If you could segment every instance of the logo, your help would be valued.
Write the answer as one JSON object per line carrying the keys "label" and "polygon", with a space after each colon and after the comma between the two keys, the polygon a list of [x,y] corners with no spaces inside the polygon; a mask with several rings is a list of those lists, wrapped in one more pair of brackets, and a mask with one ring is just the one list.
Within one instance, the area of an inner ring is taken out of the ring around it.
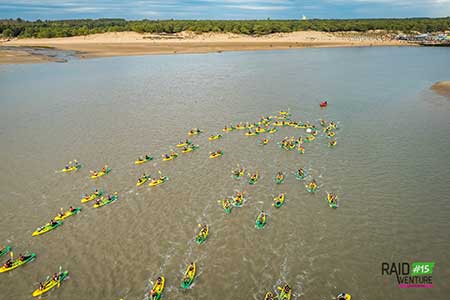
{"label": "logo", "polygon": [[432,277],[433,269],[435,265],[435,262],[413,262],[412,264],[407,262],[391,263],[384,262],[381,264],[382,270],[382,276],[390,276],[395,275],[398,284],[400,288],[432,288],[433,286]]}

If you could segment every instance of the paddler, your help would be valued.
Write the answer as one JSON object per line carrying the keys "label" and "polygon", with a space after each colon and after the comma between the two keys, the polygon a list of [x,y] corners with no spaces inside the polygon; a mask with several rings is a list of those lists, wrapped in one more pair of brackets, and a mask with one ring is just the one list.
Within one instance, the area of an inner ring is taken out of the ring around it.
{"label": "paddler", "polygon": [[150,154],[146,154],[148,155],[145,155],[145,160],[147,160],[151,159],[151,155]]}
{"label": "paddler", "polygon": [[39,290],[44,290],[45,287],[43,283],[41,281],[39,284]]}
{"label": "paddler", "polygon": [[283,289],[284,293],[288,294],[290,292],[291,288],[290,289],[289,285],[285,285],[285,287]]}
{"label": "paddler", "polygon": [[69,212],[74,212],[75,210],[71,205],[69,208]]}
{"label": "paddler", "polygon": [[52,227],[53,226],[57,225],[57,222],[52,219],[51,219],[49,223]]}
{"label": "paddler", "polygon": [[100,199],[96,199],[95,202],[96,205],[100,205],[101,204],[101,200]]}
{"label": "paddler", "polygon": [[24,261],[25,260],[25,256],[21,254],[19,254],[19,259],[20,261]]}
{"label": "paddler", "polygon": [[299,176],[303,177],[304,175],[304,170],[301,168],[299,168],[298,171],[297,170]]}
{"label": "paddler", "polygon": [[277,179],[279,180],[283,179],[283,173],[282,172],[278,172],[277,175]]}
{"label": "paddler", "polygon": [[12,267],[12,263],[13,265],[12,260],[11,258],[10,258],[2,265],[6,268],[8,268]]}
{"label": "paddler", "polygon": [[54,281],[58,281],[59,277],[58,273],[54,273],[52,277],[53,282]]}
{"label": "paddler", "polygon": [[102,168],[102,172],[105,173],[106,173],[107,169],[108,166],[106,165]]}
{"label": "paddler", "polygon": [[207,225],[205,224],[204,226],[203,224],[200,232],[204,235],[206,234],[207,230]]}

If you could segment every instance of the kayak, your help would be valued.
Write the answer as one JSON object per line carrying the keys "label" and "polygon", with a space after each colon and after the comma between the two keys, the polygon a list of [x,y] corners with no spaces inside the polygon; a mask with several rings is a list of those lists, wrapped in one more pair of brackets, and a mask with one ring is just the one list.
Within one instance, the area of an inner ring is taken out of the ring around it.
{"label": "kayak", "polygon": [[335,132],[331,131],[330,130],[327,134],[327,138],[331,138],[335,136]]}
{"label": "kayak", "polygon": [[221,200],[222,207],[224,210],[226,214],[230,214],[232,209],[231,201],[227,198],[225,198]]}
{"label": "kayak", "polygon": [[301,175],[297,172],[299,171],[295,172],[295,175],[296,179],[301,180],[303,180],[307,175],[306,171],[303,171],[303,174]]}
{"label": "kayak", "polygon": [[169,156],[170,157],[163,156],[163,161],[169,161],[174,159],[177,158],[178,154],[174,153]]}
{"label": "kayak", "polygon": [[262,128],[256,128],[255,131],[257,133],[262,133],[266,132],[266,129]]}
{"label": "kayak", "polygon": [[243,130],[247,128],[246,125],[238,124],[237,126],[236,124],[236,129],[239,130]]}
{"label": "kayak", "polygon": [[139,178],[136,184],[136,186],[140,186],[144,184],[144,183],[148,181],[149,177],[145,176],[147,177],[143,177]]}
{"label": "kayak", "polygon": [[159,283],[156,281],[153,286],[151,290],[155,293],[150,295],[149,299],[152,300],[157,300],[161,299],[161,296],[164,289],[165,281],[165,279],[162,275],[161,278],[161,282]]}
{"label": "kayak", "polygon": [[103,171],[96,172],[98,173],[95,175],[91,175],[90,177],[91,179],[95,179],[103,176],[107,174],[111,171],[111,168],[107,167],[105,172]]}
{"label": "kayak", "polygon": [[310,142],[314,140],[315,138],[315,136],[311,135],[310,135],[306,137],[305,140],[306,142]]}
{"label": "kayak", "polygon": [[307,185],[306,184],[306,188],[309,193],[314,193],[317,189],[317,185],[315,184],[311,184],[311,183]]}
{"label": "kayak", "polygon": [[328,105],[327,101],[324,101],[319,104],[321,108],[322,107],[323,109],[323,107],[327,107],[327,103]]}
{"label": "kayak", "polygon": [[337,295],[336,298],[338,300],[351,300],[352,298],[350,294],[345,293],[341,293]]}
{"label": "kayak", "polygon": [[285,198],[285,193],[281,193],[276,197],[274,198],[274,202],[273,206],[277,208],[279,208],[284,204]]}
{"label": "kayak", "polygon": [[143,159],[145,160],[139,160],[141,159],[135,160],[134,164],[135,163],[137,165],[145,163],[154,159],[153,158],[152,156],[148,156],[150,157]]}
{"label": "kayak", "polygon": [[[242,169],[236,170],[232,170],[232,174],[234,175],[232,175],[234,179],[239,179],[244,176],[245,170],[243,167]],[[237,173],[239,174],[236,174]]]}
{"label": "kayak", "polygon": [[209,158],[215,158],[219,157],[223,155],[223,151],[219,152],[215,152],[210,154]]}
{"label": "kayak", "polygon": [[329,142],[329,147],[333,147],[336,146],[337,143],[336,140],[333,140]]}
{"label": "kayak", "polygon": [[221,130],[224,132],[229,132],[235,129],[233,128],[235,127],[225,127]]}
{"label": "kayak", "polygon": [[95,208],[99,208],[106,205],[110,204],[115,201],[118,200],[118,194],[116,191],[111,197],[111,199],[110,199],[103,197],[99,203],[95,203],[93,207]]}
{"label": "kayak", "polygon": [[71,166],[68,168],[64,168],[59,171],[61,172],[70,172],[78,170],[83,166],[80,164],[76,166]]}
{"label": "kayak", "polygon": [[155,180],[153,178],[149,184],[150,187],[152,187],[165,183],[168,179],[169,181],[169,177],[165,176],[161,176],[160,178]]}
{"label": "kayak", "polygon": [[209,137],[208,136],[208,140],[212,141],[210,140],[216,140],[222,138],[222,135],[218,134],[219,135],[213,135]]}
{"label": "kayak", "polygon": [[190,146],[182,150],[182,153],[188,153],[193,151],[197,149],[198,148],[200,147],[197,145],[193,145],[191,146]]}
{"label": "kayak", "polygon": [[256,228],[261,229],[265,226],[267,220],[267,216],[264,212],[260,212],[260,213],[257,217],[255,223]]}
{"label": "kayak", "polygon": [[264,299],[265,300],[273,300],[277,299],[277,296],[273,293],[270,291],[266,293]]}
{"label": "kayak", "polygon": [[189,142],[185,142],[177,144],[176,147],[180,148],[185,147],[191,145],[191,142],[187,141]]}
{"label": "kayak", "polygon": [[[338,207],[337,198],[336,196],[332,197],[334,196],[330,193],[327,193],[327,200],[330,207],[335,209],[336,208]],[[333,200],[334,197],[334,202]]]}
{"label": "kayak", "polygon": [[244,203],[245,199],[243,196],[235,196],[231,199],[233,200],[232,205],[236,207],[242,207]]}
{"label": "kayak", "polygon": [[36,254],[35,253],[31,253],[31,254],[24,257],[26,258],[22,261],[18,258],[13,261],[11,267],[5,267],[3,264],[0,268],[0,273],[10,271],[19,267],[20,266],[32,261],[36,256]]}
{"label": "kayak", "polygon": [[76,209],[75,207],[73,211],[68,210],[61,216],[59,215],[54,218],[55,221],[58,221],[63,220],[69,217],[77,214],[81,211],[81,207],[77,207]]}
{"label": "kayak", "polygon": [[280,111],[279,114],[283,116],[290,116],[291,114],[287,111]]}
{"label": "kayak", "polygon": [[61,221],[55,221],[57,222],[53,225],[52,225],[49,223],[37,229],[32,234],[32,236],[36,236],[41,235],[53,230],[54,229],[58,227],[64,223]]}
{"label": "kayak", "polygon": [[[187,268],[185,272],[184,277],[188,277],[188,279],[183,278],[182,282],[181,283],[181,287],[186,289],[190,287],[195,277],[196,273],[196,265],[195,263],[191,263]],[[192,270],[189,270],[191,266],[193,267]]]}
{"label": "kayak", "polygon": [[279,130],[277,128],[273,128],[268,131],[268,132],[272,134],[277,132]]}
{"label": "kayak", "polygon": [[259,134],[258,132],[246,132],[245,135],[248,136],[255,136]]}
{"label": "kayak", "polygon": [[268,139],[265,139],[261,141],[261,145],[267,145],[269,141]]}
{"label": "kayak", "polygon": [[6,254],[10,252],[11,251],[11,247],[10,246],[6,246],[1,249],[0,250],[0,257],[1,257]]}
{"label": "kayak", "polygon": [[259,178],[259,174],[257,173],[253,175],[257,175],[255,177],[251,176],[250,177],[248,181],[249,185],[250,184],[252,185],[257,183],[255,182],[257,182]]}
{"label": "kayak", "polygon": [[279,127],[287,125],[286,124],[286,122],[282,121],[277,121],[275,122],[271,125]]}
{"label": "kayak", "polygon": [[200,231],[197,235],[195,239],[195,241],[198,243],[196,244],[201,244],[205,242],[209,234],[209,228],[206,224],[206,232],[202,232],[200,229]]}
{"label": "kayak", "polygon": [[203,131],[196,129],[194,129],[188,132],[189,137],[190,136],[197,135]]}
{"label": "kayak", "polygon": [[97,194],[95,192],[90,195],[86,197],[84,197],[81,199],[81,203],[85,203],[93,200],[103,195],[103,191],[101,190],[99,190]]}
{"label": "kayak", "polygon": [[52,278],[44,282],[43,287],[44,285],[43,289],[36,289],[32,294],[32,296],[37,297],[47,292],[56,286],[59,286],[61,282],[65,280],[68,276],[69,272],[67,271],[65,271],[58,274],[58,280],[55,280]]}
{"label": "kayak", "polygon": [[292,289],[290,287],[289,290],[286,294],[285,289],[286,286],[288,286],[287,284],[282,287],[278,287],[279,292],[280,291],[278,300],[290,300],[291,298],[292,293]]}
{"label": "kayak", "polygon": [[298,149],[298,153],[300,154],[304,154],[305,150],[303,146],[301,145],[299,145],[297,149]]}
{"label": "kayak", "polygon": [[274,179],[274,180],[276,184],[280,184],[284,183],[285,177],[283,174],[279,177],[277,174]]}

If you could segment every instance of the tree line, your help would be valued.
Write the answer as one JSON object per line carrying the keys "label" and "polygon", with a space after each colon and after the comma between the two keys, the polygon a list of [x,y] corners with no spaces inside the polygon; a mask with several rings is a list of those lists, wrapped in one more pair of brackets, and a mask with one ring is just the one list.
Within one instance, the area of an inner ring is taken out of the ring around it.
{"label": "tree line", "polygon": [[142,33],[162,33],[171,34],[186,31],[190,31],[198,33],[213,32],[232,33],[250,35],[261,35],[299,31],[311,30],[327,32],[350,31],[365,32],[371,30],[380,30],[409,33],[414,32],[426,33],[450,30],[450,17],[443,18],[415,18],[393,19],[339,19],[283,20],[161,20],[144,20],[134,21],[122,19],[94,19],[30,21],[19,19],[8,19],[0,20],[0,33],[3,37],[40,38],[67,37],[109,32],[132,31]]}

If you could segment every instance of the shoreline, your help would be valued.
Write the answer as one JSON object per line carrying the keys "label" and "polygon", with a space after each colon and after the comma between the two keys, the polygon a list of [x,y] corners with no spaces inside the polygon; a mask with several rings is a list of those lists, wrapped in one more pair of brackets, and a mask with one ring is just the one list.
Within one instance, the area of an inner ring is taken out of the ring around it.
{"label": "shoreline", "polygon": [[154,34],[141,34],[133,32],[126,32],[108,33],[62,38],[0,40],[0,64],[35,63],[54,61],[51,56],[37,55],[31,51],[23,51],[24,46],[29,48],[36,47],[49,48],[55,50],[72,51],[76,57],[83,59],[107,57],[165,54],[210,53],[216,52],[276,50],[312,48],[350,47],[395,46],[411,46],[415,44],[390,39],[378,34],[361,34],[357,33],[335,34],[320,32],[306,31],[300,32],[271,34],[264,36],[247,36],[235,34],[214,33],[198,34],[187,32],[172,35]]}
{"label": "shoreline", "polygon": [[431,90],[440,95],[446,97],[450,100],[450,81],[441,81],[437,82],[431,86]]}

